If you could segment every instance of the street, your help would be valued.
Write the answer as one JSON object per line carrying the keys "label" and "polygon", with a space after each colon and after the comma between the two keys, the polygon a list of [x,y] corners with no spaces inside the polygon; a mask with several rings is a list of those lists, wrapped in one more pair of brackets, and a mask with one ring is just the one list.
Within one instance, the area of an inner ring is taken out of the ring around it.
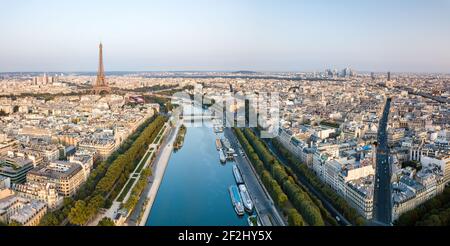
{"label": "street", "polygon": [[[313,186],[309,184],[304,177],[298,175],[298,179],[301,183],[303,185],[315,196],[321,201],[323,205],[333,217],[337,217],[341,220],[337,222],[341,225],[346,226],[352,225],[331,203],[323,196],[321,192],[317,191]],[[278,154],[274,147],[268,140],[264,142],[268,145],[269,149],[273,155],[277,157],[281,164],[282,164],[287,167],[286,161],[282,156]]]}

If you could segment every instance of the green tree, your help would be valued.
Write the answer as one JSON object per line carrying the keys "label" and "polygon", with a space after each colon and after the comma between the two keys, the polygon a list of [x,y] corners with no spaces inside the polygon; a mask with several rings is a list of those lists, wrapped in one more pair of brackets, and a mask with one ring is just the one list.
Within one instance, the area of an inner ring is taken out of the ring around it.
{"label": "green tree", "polygon": [[39,224],[41,226],[59,226],[60,224],[60,222],[57,216],[52,212],[50,212],[45,215],[44,216],[41,220]]}
{"label": "green tree", "polygon": [[110,218],[106,217],[104,218],[103,219],[99,221],[98,226],[115,226],[114,220],[113,222]]}
{"label": "green tree", "polygon": [[21,226],[23,225],[18,222],[14,220],[12,220],[11,222],[10,220],[9,226]]}
{"label": "green tree", "polygon": [[359,226],[363,226],[366,225],[366,221],[363,217],[359,216],[358,216],[355,221],[355,225]]}
{"label": "green tree", "polygon": [[294,209],[290,209],[289,211],[288,209],[288,225],[291,226],[304,226],[304,222],[303,219],[299,213]]}
{"label": "green tree", "polygon": [[426,226],[442,226],[442,222],[439,216],[435,214],[434,214],[424,221],[420,223],[419,224],[419,225]]}
{"label": "green tree", "polygon": [[86,224],[89,218],[88,210],[87,207],[86,203],[82,200],[80,200],[76,202],[74,207],[70,210],[68,217],[70,223],[72,224],[81,226]]}
{"label": "green tree", "polygon": [[101,207],[103,207],[105,200],[101,195],[96,195],[96,196],[92,198],[89,202],[87,206],[87,212],[88,220],[92,218],[95,214],[97,214]]}
{"label": "green tree", "polygon": [[426,225],[430,226],[434,224],[448,225],[450,218],[450,187],[446,187],[443,193],[436,196],[430,200],[414,209],[403,214],[400,217],[395,223],[395,225],[402,226]]}

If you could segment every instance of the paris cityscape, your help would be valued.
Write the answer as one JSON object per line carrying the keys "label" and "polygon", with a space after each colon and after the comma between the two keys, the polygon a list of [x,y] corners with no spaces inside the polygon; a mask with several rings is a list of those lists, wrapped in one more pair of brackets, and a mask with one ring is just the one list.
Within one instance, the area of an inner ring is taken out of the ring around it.
{"label": "paris cityscape", "polygon": [[[74,43],[63,43],[67,31],[57,38],[38,36],[31,42],[14,40],[25,34],[32,36],[33,23],[11,21],[11,27],[0,26],[0,30],[9,37],[0,42],[0,105],[0,226],[240,226],[244,227],[325,226],[450,226],[450,49],[438,45],[450,42],[450,21],[440,19],[450,3],[438,0],[434,3],[411,1],[405,8],[415,16],[420,12],[430,18],[406,35],[426,29],[430,39],[404,43],[400,33],[391,38],[384,52],[399,48],[402,52],[371,57],[377,61],[367,63],[365,39],[346,44],[342,52],[332,52],[336,47],[327,47],[328,41],[319,40],[332,57],[325,59],[322,52],[308,64],[309,54],[304,58],[284,58],[293,64],[277,60],[294,44],[277,39],[273,42],[285,43],[287,47],[275,48],[264,55],[256,54],[258,47],[252,48],[243,32],[242,49],[236,48],[236,65],[229,65],[237,41],[225,49],[207,43],[223,36],[214,32],[211,39],[192,47],[191,38],[205,38],[208,34],[199,34],[206,25],[194,30],[188,23],[184,28],[194,31],[193,36],[163,32],[170,41],[148,66],[141,56],[133,58],[139,41],[115,41],[117,35],[129,33],[120,26],[98,31],[98,36]],[[267,11],[280,11],[289,17],[275,21],[274,26],[297,20],[286,8],[337,9],[330,1],[319,1],[327,7],[283,0],[275,10],[258,7],[257,1],[242,1],[255,11],[247,15],[258,19]],[[225,17],[218,7],[236,18],[249,9],[222,1],[213,7],[198,0],[201,10],[217,11],[217,18]],[[22,4],[13,3],[6,18],[22,17],[18,12]],[[81,30],[87,26],[62,19],[68,25],[75,25],[75,31],[91,35],[92,30]],[[44,4],[50,9],[66,7],[83,8],[83,3],[65,7],[50,1]],[[178,36],[180,46],[192,50],[177,54],[181,48],[171,49]],[[224,36],[236,25],[231,21],[222,25]],[[111,14],[124,5],[115,3],[105,11]],[[251,31],[256,43],[270,42]],[[362,3],[354,3],[361,11],[373,8]],[[185,59],[197,49],[201,50],[198,56],[192,54],[192,63]],[[158,10],[171,7],[162,3],[154,4]],[[57,23],[41,32],[57,31]],[[288,31],[283,39],[298,39]],[[339,58],[352,45],[360,46]],[[255,23],[241,19],[245,28]],[[147,38],[134,28],[137,38]],[[399,28],[403,27],[403,20],[393,23]],[[314,52],[318,45],[310,49],[305,48],[305,53]],[[133,0],[141,7],[150,7],[140,1]],[[13,41],[25,48],[20,48],[12,47]],[[199,18],[212,16],[197,12]],[[26,55],[30,49],[43,50]],[[267,35],[276,34],[276,30],[269,29]],[[333,41],[338,46],[344,36]],[[132,55],[120,57],[129,49]],[[24,29],[18,34],[10,28]],[[405,58],[393,59],[406,52]],[[199,25],[193,16],[192,26]],[[368,53],[383,52],[377,48]],[[350,22],[341,18],[339,24]],[[156,37],[158,43],[165,39]]]}

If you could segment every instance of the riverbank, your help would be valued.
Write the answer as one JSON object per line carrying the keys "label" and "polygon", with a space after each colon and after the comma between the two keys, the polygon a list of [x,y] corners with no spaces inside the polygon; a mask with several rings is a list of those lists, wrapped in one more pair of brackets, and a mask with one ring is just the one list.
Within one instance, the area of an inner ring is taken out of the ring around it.
{"label": "riverbank", "polygon": [[[165,135],[168,125],[166,122],[157,133],[152,135],[147,149],[141,160],[139,162],[135,167],[135,168],[129,175],[126,183],[124,183],[120,190],[117,194],[112,202],[112,205],[108,209],[104,210],[100,213],[94,219],[90,221],[89,226],[95,226],[102,218],[107,217],[113,220],[116,216],[120,210],[124,208],[124,205],[128,205],[126,210],[130,213],[134,210],[134,206],[130,206],[136,202],[136,196],[139,197],[138,195],[134,194],[133,198],[133,202],[129,201],[130,197],[134,191],[136,194],[135,186],[140,183],[145,182],[148,176],[151,175],[151,171],[147,170],[152,161],[155,152],[158,147],[159,143],[157,140],[157,136]],[[116,225],[122,225],[123,221],[116,221]],[[145,177],[141,177],[143,173]]]}
{"label": "riverbank", "polygon": [[143,215],[139,222],[139,226],[145,226],[147,220],[149,216],[154,202],[160,186],[164,176],[165,171],[169,162],[170,158],[174,148],[174,143],[180,127],[179,123],[172,131],[169,136],[167,141],[161,147],[161,151],[156,158],[153,167],[153,174],[147,188],[146,189],[147,193],[145,196],[145,203],[141,211],[144,210]]}

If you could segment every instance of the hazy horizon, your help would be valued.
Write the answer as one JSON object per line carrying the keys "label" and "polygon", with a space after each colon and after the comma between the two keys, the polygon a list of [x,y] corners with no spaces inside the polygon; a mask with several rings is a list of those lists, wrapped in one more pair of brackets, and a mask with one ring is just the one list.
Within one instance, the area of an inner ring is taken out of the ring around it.
{"label": "hazy horizon", "polygon": [[[119,73],[184,73],[192,73],[196,72],[201,73],[231,73],[242,72],[267,73],[267,74],[274,73],[311,73],[318,72],[316,73],[324,72],[328,69],[333,69],[333,67],[325,68],[322,70],[309,71],[305,71],[297,70],[299,71],[289,70],[284,71],[255,70],[247,70],[243,69],[233,70],[169,70],[171,69],[163,70],[125,70],[105,71],[106,74]],[[66,74],[94,74],[91,76],[96,76],[97,72],[96,70],[74,71],[34,71],[27,71],[0,71],[0,74],[12,74],[16,73],[31,74],[56,74],[61,73]],[[397,74],[420,74],[424,75],[428,74],[445,75],[450,75],[450,72],[422,72],[400,71],[394,71],[390,70],[382,71],[367,71],[359,70],[352,68],[352,70],[358,73],[362,73],[368,75],[373,72],[376,75],[385,75],[389,72],[394,75]],[[339,72],[345,67],[334,67]]]}
{"label": "hazy horizon", "polygon": [[344,0],[340,1],[326,0],[306,1],[284,0],[275,1],[263,0],[218,0],[213,2],[205,0],[188,1],[176,0],[87,1],[83,0],[74,2],[50,0],[19,1],[3,3],[0,19],[0,72],[93,72],[97,69],[98,43],[103,41],[105,70],[131,72],[222,71],[292,72],[323,71],[328,68],[341,68],[350,67],[358,71],[406,73],[450,73],[450,19],[448,15],[450,8],[450,0],[427,1],[423,0],[369,1]]}

